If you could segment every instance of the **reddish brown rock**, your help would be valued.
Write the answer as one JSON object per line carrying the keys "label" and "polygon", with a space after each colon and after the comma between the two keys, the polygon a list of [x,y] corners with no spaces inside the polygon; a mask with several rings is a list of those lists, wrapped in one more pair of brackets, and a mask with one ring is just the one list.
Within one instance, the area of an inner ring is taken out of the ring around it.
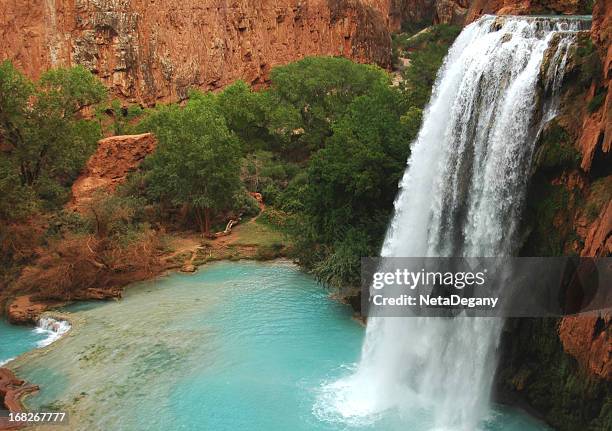
{"label": "reddish brown rock", "polygon": [[0,59],[10,59],[30,76],[36,77],[50,67],[82,64],[96,74],[116,93],[130,100],[151,104],[159,100],[174,100],[186,97],[188,88],[193,86],[206,90],[219,88],[239,78],[253,84],[264,83],[272,66],[290,62],[309,55],[341,55],[358,61],[378,63],[383,66],[390,65],[391,41],[387,25],[393,0],[238,0],[230,2],[223,0],[99,0],[77,1],[4,0],[0,4]]}
{"label": "reddish brown rock", "polygon": [[584,256],[608,256],[612,255],[612,201],[609,201],[604,207],[595,221],[589,227],[586,235],[584,247],[581,254]]}
{"label": "reddish brown rock", "polygon": [[72,201],[70,206],[74,209],[82,209],[90,202],[95,192],[99,190],[112,191],[119,184],[125,181],[128,173],[136,169],[148,154],[152,153],[156,146],[156,140],[152,134],[115,136],[99,140],[97,150],[87,163],[85,172],[76,180],[72,187]]}
{"label": "reddish brown rock", "polygon": [[612,328],[611,324],[612,320],[612,315],[608,314],[592,314],[580,316],[573,316],[565,317],[562,321],[559,328],[559,335],[565,351],[577,359],[578,362],[592,374],[608,380],[612,380]]}
{"label": "reddish brown rock", "polygon": [[597,47],[600,55],[603,61],[603,86],[607,88],[607,94],[604,103],[599,111],[600,119],[599,129],[600,131],[600,141],[601,149],[603,153],[609,154],[612,149],[612,85],[609,84],[612,79],[612,0],[596,0],[593,10],[593,21],[591,35],[593,41]]}
{"label": "reddish brown rock", "polygon": [[[20,400],[25,394],[35,392],[39,390],[39,387],[35,385],[29,385],[23,380],[17,378],[12,371],[6,368],[0,368],[0,406],[13,413],[23,412],[24,410]],[[22,428],[24,424],[14,423],[10,423],[6,418],[0,418],[0,430],[13,430]]]}
{"label": "reddish brown rock", "polygon": [[[469,2],[469,6],[465,20],[468,24],[484,14],[513,15],[520,15],[544,13],[571,14],[577,14],[586,9],[586,3],[584,0],[474,0]],[[466,0],[449,0],[461,5]]]}
{"label": "reddish brown rock", "polygon": [[442,23],[460,25],[465,22],[470,0],[437,0],[435,4],[435,16],[434,23]]}
{"label": "reddish brown rock", "polygon": [[441,0],[370,0],[370,2],[376,9],[381,11],[386,18],[389,29],[393,32],[397,32],[401,30],[402,23],[406,22],[411,23],[432,23],[435,15],[436,4]]}
{"label": "reddish brown rock", "polygon": [[36,324],[40,315],[50,307],[50,305],[46,303],[33,301],[30,295],[25,295],[17,297],[9,303],[7,311],[7,316],[10,323],[15,324],[27,325],[30,324]]}

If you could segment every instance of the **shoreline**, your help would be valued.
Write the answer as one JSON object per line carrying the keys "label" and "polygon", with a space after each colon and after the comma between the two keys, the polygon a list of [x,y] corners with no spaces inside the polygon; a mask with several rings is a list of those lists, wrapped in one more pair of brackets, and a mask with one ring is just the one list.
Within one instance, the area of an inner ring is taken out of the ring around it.
{"label": "shoreline", "polygon": [[[33,331],[36,327],[36,323],[40,318],[48,317],[60,321],[67,321],[70,325],[70,329],[52,342],[44,346],[34,348],[10,359],[0,366],[0,398],[0,407],[4,406],[10,413],[19,413],[28,411],[27,400],[28,396],[35,393],[41,388],[37,385],[29,383],[17,377],[19,369],[23,363],[32,357],[43,355],[49,350],[56,347],[70,337],[77,335],[81,326],[85,323],[83,318],[78,317],[71,313],[65,313],[52,309],[45,309],[40,314],[32,315],[32,320],[28,320],[28,323],[14,323],[9,320],[9,324],[31,326]],[[222,262],[234,262],[242,260],[261,262],[275,262],[296,265],[293,261],[283,256],[262,260],[247,255],[238,259],[213,259],[196,265],[194,271],[183,271],[181,266],[169,266],[161,272],[153,275],[147,279],[135,281],[121,288],[121,293],[131,285],[157,280],[178,273],[187,275],[194,274],[209,263]],[[5,424],[0,417],[0,431],[22,429],[27,424]],[[89,300],[87,299],[78,299],[77,300],[61,302],[55,301],[50,302],[50,307],[59,307]],[[11,387],[16,387],[4,394],[3,377]],[[88,299],[91,301],[104,301],[109,299]],[[121,300],[122,295],[113,299],[117,301]],[[6,405],[8,396],[10,404]],[[16,382],[21,382],[18,386]]]}
{"label": "shoreline", "polygon": [[[20,387],[11,393],[12,409],[8,409],[13,413],[29,411],[28,402],[29,397],[36,394],[40,389],[39,385],[29,383],[17,377],[20,369],[31,358],[42,356],[52,349],[59,348],[69,337],[78,336],[82,327],[87,322],[84,317],[75,315],[69,312],[65,313],[52,309],[41,314],[40,318],[47,317],[68,322],[72,328],[50,344],[23,353],[19,355],[0,367],[0,383],[1,385],[3,372],[15,381],[20,382]],[[514,397],[508,397],[503,394],[493,393],[490,402],[520,411],[541,423],[548,425],[541,414],[526,404],[522,403]],[[193,274],[173,268],[149,279],[129,284],[130,286],[139,284],[144,281],[149,281],[159,279],[179,273],[187,275]],[[0,418],[0,431],[23,429],[27,424],[5,424]],[[268,260],[261,263],[275,263],[296,266],[294,262],[289,259],[282,257]],[[346,305],[351,305],[332,295],[328,295],[329,300],[342,302]],[[354,315],[350,318],[365,327],[365,323]],[[210,263],[234,262],[237,260],[222,259]],[[259,262],[257,260],[247,258],[238,260]],[[194,273],[207,264],[203,264],[198,266]],[[66,410],[69,414],[73,413],[69,406]],[[0,385],[0,395],[3,387]]]}
{"label": "shoreline", "polygon": [[[75,316],[57,311],[44,311],[38,318],[48,317],[58,321],[64,321],[69,323],[70,329],[47,345],[41,346],[25,352],[9,360],[0,367],[0,407],[2,407],[11,413],[21,413],[29,411],[26,400],[29,396],[36,393],[40,390],[40,386],[27,381],[18,377],[18,372],[22,363],[30,357],[44,354],[49,350],[56,347],[69,337],[73,336],[79,325],[84,322]],[[9,423],[7,420],[0,417],[0,431],[13,430],[17,430],[29,425],[26,423]]]}

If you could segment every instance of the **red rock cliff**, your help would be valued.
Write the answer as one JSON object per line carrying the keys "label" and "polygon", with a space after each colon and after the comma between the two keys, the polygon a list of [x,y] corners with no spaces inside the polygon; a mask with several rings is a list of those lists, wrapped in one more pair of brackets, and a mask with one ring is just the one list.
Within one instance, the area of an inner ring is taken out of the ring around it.
{"label": "red rock cliff", "polygon": [[[612,147],[612,87],[610,83],[612,75],[612,0],[597,0],[593,9],[593,21],[591,37],[602,61],[602,74],[599,86],[604,94],[604,100],[599,109],[583,115],[581,130],[576,144],[582,156],[580,167],[582,171],[588,174],[593,168],[593,163],[599,161],[599,175],[609,175],[609,164]],[[604,379],[612,380],[612,314],[608,312],[583,316],[571,316],[563,319],[559,328],[559,334],[564,350],[577,359],[581,366],[592,374]],[[583,213],[574,218],[573,228],[582,239],[583,246],[575,250],[583,256],[612,256],[612,200],[608,200],[601,207],[597,216],[588,224]],[[588,100],[592,100],[596,91],[593,83],[586,96]]]}
{"label": "red rock cliff", "polygon": [[11,59],[30,76],[35,77],[50,67],[82,64],[95,73],[116,93],[134,101],[149,103],[185,97],[188,88],[194,86],[207,90],[218,88],[240,77],[253,84],[261,83],[272,66],[289,62],[310,55],[341,55],[360,61],[389,65],[391,52],[388,25],[392,0],[232,0],[5,0],[0,3],[0,59]]}

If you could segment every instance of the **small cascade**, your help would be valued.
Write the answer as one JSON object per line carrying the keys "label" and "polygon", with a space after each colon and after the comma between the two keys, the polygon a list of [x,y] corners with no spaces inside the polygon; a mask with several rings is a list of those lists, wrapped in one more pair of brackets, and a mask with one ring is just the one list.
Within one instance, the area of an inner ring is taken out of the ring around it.
{"label": "small cascade", "polygon": [[46,335],[46,337],[37,343],[37,347],[44,347],[49,345],[60,338],[72,328],[68,321],[58,320],[51,317],[41,317],[38,321],[35,332]]}
{"label": "small cascade", "polygon": [[[517,250],[517,235],[538,133],[555,114],[568,56],[577,32],[589,29],[590,19],[583,17],[506,17],[484,16],[464,29],[451,48],[439,73],[421,130],[414,144],[395,204],[395,214],[388,229],[381,255],[409,257],[446,256],[497,257],[514,255]],[[472,431],[485,428],[491,411],[489,403],[491,386],[496,366],[496,350],[503,320],[491,318],[387,318],[370,316],[360,362],[351,376],[325,386],[315,411],[333,411],[337,420],[352,421],[377,420],[392,411],[406,419],[407,429]],[[410,428],[416,417],[420,426]]]}

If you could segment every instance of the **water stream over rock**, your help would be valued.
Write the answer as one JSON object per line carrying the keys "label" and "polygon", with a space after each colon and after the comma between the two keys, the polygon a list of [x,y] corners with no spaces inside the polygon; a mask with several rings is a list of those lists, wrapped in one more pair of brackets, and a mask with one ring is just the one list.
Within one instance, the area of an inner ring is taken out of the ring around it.
{"label": "water stream over rock", "polygon": [[[590,20],[583,17],[503,17],[485,16],[464,29],[451,48],[440,72],[418,136],[415,142],[395,205],[395,212],[381,252],[382,256],[420,257],[433,256],[499,257],[513,255],[517,252],[518,230],[537,137],[544,122],[554,115],[556,98],[565,67],[568,50],[577,32],[589,28]],[[430,429],[470,431],[487,427],[491,420],[490,391],[496,367],[496,349],[503,321],[490,318],[374,318],[369,321],[360,364],[353,375],[329,385],[327,398],[334,401],[337,415],[348,420],[365,417],[377,417],[391,409],[408,416],[423,417]]]}

